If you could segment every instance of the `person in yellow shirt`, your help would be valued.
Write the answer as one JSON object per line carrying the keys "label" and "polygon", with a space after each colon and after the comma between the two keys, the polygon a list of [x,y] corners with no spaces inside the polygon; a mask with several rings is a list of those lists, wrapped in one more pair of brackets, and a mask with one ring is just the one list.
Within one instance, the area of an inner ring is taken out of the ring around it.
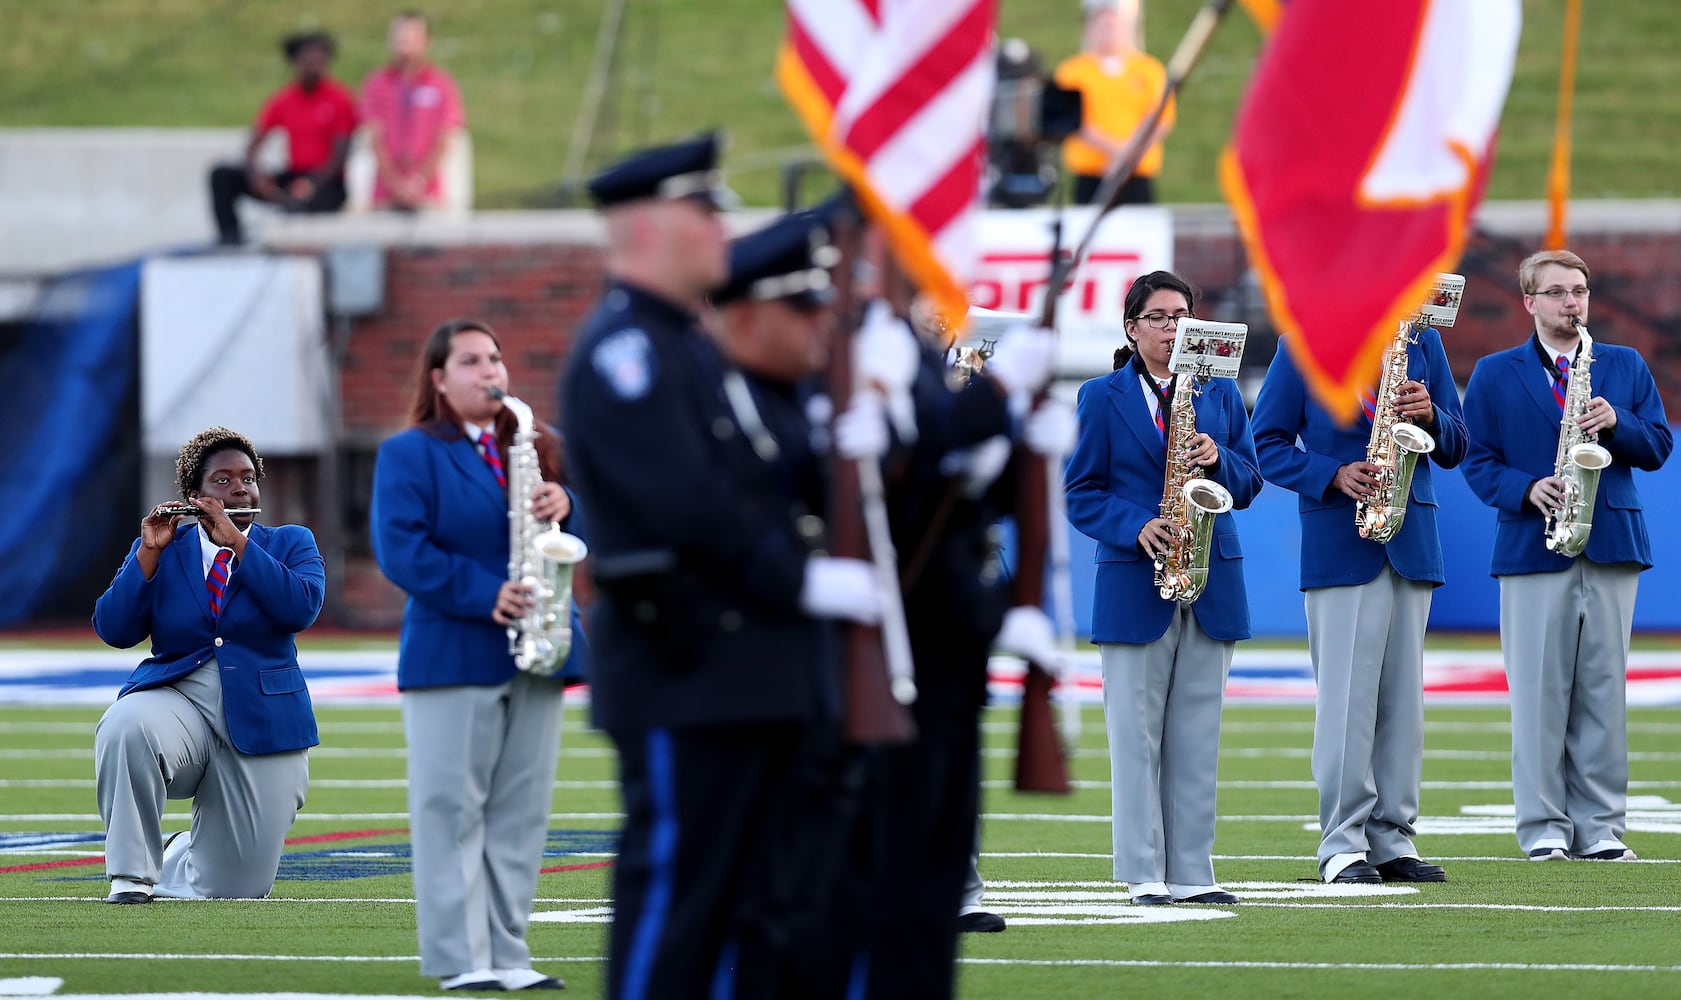
{"label": "person in yellow shirt", "polygon": [[[1074,178],[1073,197],[1077,203],[1091,203],[1106,172],[1121,155],[1134,132],[1159,101],[1167,80],[1164,65],[1138,47],[1139,0],[1084,0],[1083,52],[1060,63],[1054,76],[1057,85],[1083,93],[1083,128],[1063,142],[1064,169]],[[1148,148],[1121,193],[1119,204],[1155,202],[1154,181],[1163,164],[1162,140],[1175,122],[1175,105],[1170,101]]]}

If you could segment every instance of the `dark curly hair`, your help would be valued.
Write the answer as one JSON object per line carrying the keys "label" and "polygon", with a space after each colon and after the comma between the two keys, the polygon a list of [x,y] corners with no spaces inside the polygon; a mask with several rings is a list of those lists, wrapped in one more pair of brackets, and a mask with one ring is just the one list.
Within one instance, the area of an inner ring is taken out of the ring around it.
{"label": "dark curly hair", "polygon": [[214,425],[197,434],[183,446],[178,456],[176,468],[176,485],[183,500],[190,493],[201,489],[205,463],[216,452],[230,448],[240,450],[250,459],[258,480],[262,480],[265,474],[262,460],[248,438],[228,428]]}

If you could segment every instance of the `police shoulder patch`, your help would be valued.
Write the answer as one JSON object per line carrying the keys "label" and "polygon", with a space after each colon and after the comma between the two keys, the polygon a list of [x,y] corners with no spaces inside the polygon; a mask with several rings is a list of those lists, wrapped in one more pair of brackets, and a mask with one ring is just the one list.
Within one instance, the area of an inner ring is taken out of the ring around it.
{"label": "police shoulder patch", "polygon": [[640,328],[630,327],[613,332],[602,339],[593,350],[591,357],[593,366],[615,395],[626,401],[635,401],[645,396],[657,378],[658,360],[652,344],[646,333]]}

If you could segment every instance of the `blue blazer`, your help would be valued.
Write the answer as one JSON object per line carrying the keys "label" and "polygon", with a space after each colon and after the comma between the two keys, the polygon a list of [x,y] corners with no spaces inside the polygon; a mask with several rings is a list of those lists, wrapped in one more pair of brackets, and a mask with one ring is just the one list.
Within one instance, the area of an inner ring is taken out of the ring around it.
{"label": "blue blazer", "polygon": [[[1467,388],[1464,411],[1474,434],[1465,467],[1465,479],[1480,499],[1498,511],[1491,574],[1497,576],[1560,571],[1572,561],[1545,548],[1543,514],[1525,499],[1532,482],[1553,474],[1562,414],[1531,341],[1482,358],[1476,365]],[[1618,421],[1610,436],[1599,437],[1615,461],[1601,473],[1589,541],[1583,556],[1596,563],[1630,562],[1651,568],[1651,547],[1631,469],[1657,470],[1673,450],[1673,437],[1653,377],[1641,356],[1631,348],[1596,341],[1590,376],[1594,396],[1603,396],[1616,410]]]}
{"label": "blue blazer", "polygon": [[[1159,639],[1167,630],[1178,602],[1161,600],[1153,581],[1154,566],[1137,545],[1139,530],[1159,513],[1165,475],[1165,448],[1135,368],[1129,366],[1083,383],[1077,400],[1078,438],[1065,473],[1068,517],[1075,527],[1098,542],[1092,641],[1143,644]],[[1194,401],[1198,431],[1209,435],[1219,447],[1219,462],[1204,474],[1232,492],[1235,510],[1248,507],[1262,487],[1244,403],[1234,380],[1214,378]],[[1210,639],[1233,641],[1250,637],[1250,617],[1241,563],[1242,551],[1235,522],[1230,512],[1216,516],[1207,589],[1192,607],[1196,620]]]}
{"label": "blue blazer", "polygon": [[1434,424],[1427,429],[1437,443],[1434,451],[1418,460],[1400,533],[1385,545],[1360,537],[1355,521],[1355,501],[1331,485],[1340,466],[1366,458],[1372,423],[1364,416],[1344,427],[1312,399],[1289,353],[1281,343],[1259,393],[1254,412],[1254,443],[1265,479],[1297,493],[1302,536],[1300,585],[1302,589],[1363,584],[1375,579],[1387,561],[1402,578],[1439,585],[1445,582],[1432,467],[1454,468],[1466,456],[1467,432],[1457,389],[1438,331],[1429,327],[1408,350],[1408,377],[1426,385],[1434,404]]}
{"label": "blue blazer", "polygon": [[[506,628],[491,618],[498,591],[507,578],[510,549],[506,494],[473,443],[463,436],[447,442],[419,428],[409,428],[384,441],[377,454],[370,519],[374,555],[384,575],[408,594],[400,638],[398,666],[398,689],[462,685],[495,686],[509,681],[518,672],[508,646]],[[581,679],[587,646],[574,605],[572,652],[556,678],[563,680]]]}
{"label": "blue blazer", "polygon": [[226,587],[221,617],[212,620],[196,523],[178,527],[174,540],[162,551],[152,580],[146,580],[136,558],[141,542],[137,539],[109,588],[96,602],[92,625],[102,641],[116,648],[130,648],[151,637],[152,653],[131,674],[118,696],[167,685],[193,672],[214,656],[220,665],[224,714],[229,737],[238,752],[253,755],[295,751],[319,744],[312,705],[297,658],[295,635],[315,622],[324,601],[324,564],[311,532],[305,527],[251,525],[244,557],[237,564]]}

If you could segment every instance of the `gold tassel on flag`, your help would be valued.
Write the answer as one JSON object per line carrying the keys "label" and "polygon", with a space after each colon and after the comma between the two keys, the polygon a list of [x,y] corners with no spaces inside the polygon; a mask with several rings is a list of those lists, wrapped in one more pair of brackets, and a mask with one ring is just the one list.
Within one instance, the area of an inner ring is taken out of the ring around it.
{"label": "gold tassel on flag", "polygon": [[1544,247],[1553,250],[1564,249],[1567,243],[1566,212],[1570,189],[1570,162],[1574,80],[1580,26],[1581,0],[1567,0],[1560,69],[1558,105],[1552,153],[1547,183],[1549,219]]}

